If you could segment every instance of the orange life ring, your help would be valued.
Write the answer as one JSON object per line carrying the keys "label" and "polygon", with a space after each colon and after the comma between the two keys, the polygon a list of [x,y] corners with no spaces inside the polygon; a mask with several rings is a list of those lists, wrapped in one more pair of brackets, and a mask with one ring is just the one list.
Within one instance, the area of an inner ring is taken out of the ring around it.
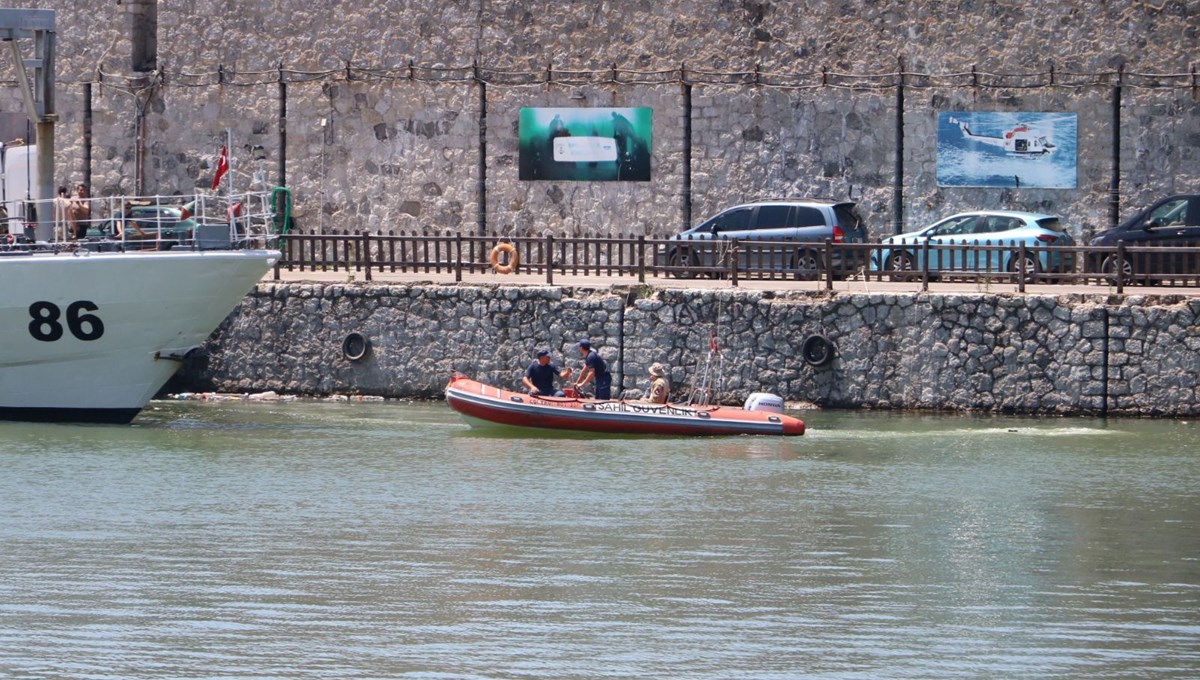
{"label": "orange life ring", "polygon": [[[489,254],[489,262],[493,269],[499,274],[508,274],[512,273],[517,269],[519,262],[519,256],[517,250],[512,244],[506,243],[501,243],[494,247]],[[499,263],[500,253],[507,253],[508,257],[508,264],[503,265]]]}

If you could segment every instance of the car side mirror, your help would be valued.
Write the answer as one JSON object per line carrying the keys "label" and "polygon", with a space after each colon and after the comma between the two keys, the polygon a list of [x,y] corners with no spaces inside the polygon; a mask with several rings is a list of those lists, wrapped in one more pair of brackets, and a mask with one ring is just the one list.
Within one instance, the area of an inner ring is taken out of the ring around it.
{"label": "car side mirror", "polygon": [[719,229],[717,224],[713,224],[711,225],[710,225],[708,230],[710,234],[714,234],[714,235],[718,233]]}
{"label": "car side mirror", "polygon": [[1143,225],[1142,229],[1146,230],[1162,226],[1161,220],[1154,218],[1147,218]]}

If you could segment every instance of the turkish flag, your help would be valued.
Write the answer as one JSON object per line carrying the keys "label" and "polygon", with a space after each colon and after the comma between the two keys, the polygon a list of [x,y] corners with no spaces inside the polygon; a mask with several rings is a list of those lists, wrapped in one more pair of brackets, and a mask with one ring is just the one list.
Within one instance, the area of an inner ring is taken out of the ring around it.
{"label": "turkish flag", "polygon": [[215,172],[212,182],[211,189],[215,191],[219,185],[221,180],[228,170],[227,148],[222,145]]}

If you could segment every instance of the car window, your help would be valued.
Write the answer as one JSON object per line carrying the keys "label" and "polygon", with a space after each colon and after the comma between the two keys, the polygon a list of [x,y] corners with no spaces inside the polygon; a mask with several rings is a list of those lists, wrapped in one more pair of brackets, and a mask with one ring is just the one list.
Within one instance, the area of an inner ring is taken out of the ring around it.
{"label": "car window", "polygon": [[698,233],[706,233],[713,231],[718,222],[720,215],[708,219],[695,228],[694,231]]}
{"label": "car window", "polygon": [[1148,218],[1150,226],[1175,226],[1185,224],[1186,211],[1188,202],[1187,199],[1176,199],[1178,200],[1169,201],[1159,206],[1152,211]]}
{"label": "car window", "polygon": [[1064,229],[1059,219],[1054,217],[1044,218],[1037,221],[1038,225],[1045,229],[1056,232],[1063,232]]}
{"label": "car window", "polygon": [[755,229],[775,229],[786,228],[789,224],[788,220],[791,207],[786,205],[763,205],[759,206],[755,222]]}
{"label": "car window", "polygon": [[808,206],[796,206],[793,213],[793,226],[797,227],[820,226],[824,226],[826,223],[825,215],[820,209]]}
{"label": "car window", "polygon": [[990,216],[985,219],[980,220],[975,233],[996,233],[1018,229],[1024,226],[1024,222],[1020,218],[1004,216]]}
{"label": "car window", "polygon": [[736,208],[723,213],[717,216],[711,221],[711,225],[717,232],[736,231],[747,230],[749,227],[752,208]]}
{"label": "car window", "polygon": [[974,226],[976,221],[976,216],[971,215],[952,218],[950,218],[937,225],[930,231],[930,235],[939,236],[948,236],[961,235],[973,233]]}
{"label": "car window", "polygon": [[861,221],[853,209],[853,204],[841,204],[834,207],[835,216],[837,220],[837,224],[845,230],[856,230],[860,227]]}

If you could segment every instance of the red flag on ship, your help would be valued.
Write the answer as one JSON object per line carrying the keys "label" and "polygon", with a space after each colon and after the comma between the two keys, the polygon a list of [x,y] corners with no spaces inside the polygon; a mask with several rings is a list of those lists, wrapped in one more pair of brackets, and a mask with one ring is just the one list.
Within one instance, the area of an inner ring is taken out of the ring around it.
{"label": "red flag on ship", "polygon": [[221,180],[228,170],[227,148],[223,145],[218,159],[211,187],[215,192]]}

